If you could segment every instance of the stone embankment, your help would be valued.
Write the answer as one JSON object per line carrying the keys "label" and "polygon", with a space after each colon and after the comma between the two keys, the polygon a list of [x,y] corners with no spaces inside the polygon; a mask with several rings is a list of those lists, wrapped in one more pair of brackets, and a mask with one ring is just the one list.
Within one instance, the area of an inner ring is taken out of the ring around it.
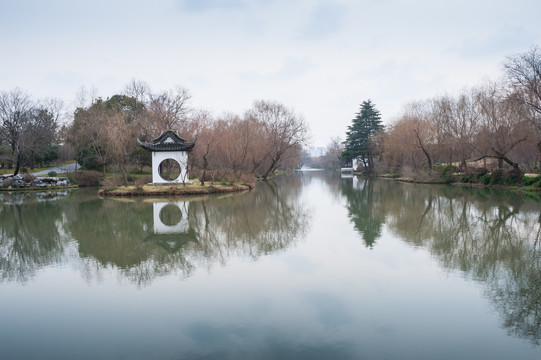
{"label": "stone embankment", "polygon": [[74,186],[67,177],[38,177],[30,175],[23,175],[20,174],[16,175],[0,175],[0,188],[5,189],[13,189],[36,188],[63,187]]}

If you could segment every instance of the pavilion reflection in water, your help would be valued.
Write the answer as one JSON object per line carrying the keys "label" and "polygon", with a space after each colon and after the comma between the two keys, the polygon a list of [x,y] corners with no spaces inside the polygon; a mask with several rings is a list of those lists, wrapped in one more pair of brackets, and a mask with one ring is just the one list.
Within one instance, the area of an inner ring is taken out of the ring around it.
{"label": "pavilion reflection in water", "polygon": [[153,203],[153,233],[144,240],[158,245],[168,252],[177,252],[185,245],[190,242],[197,242],[197,236],[195,230],[190,228],[189,219],[189,201],[158,201]]}

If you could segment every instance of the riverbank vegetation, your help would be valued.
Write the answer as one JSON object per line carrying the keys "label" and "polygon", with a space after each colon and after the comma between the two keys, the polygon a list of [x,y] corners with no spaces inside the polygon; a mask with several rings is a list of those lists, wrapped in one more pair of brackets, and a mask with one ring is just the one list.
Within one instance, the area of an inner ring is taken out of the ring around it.
{"label": "riverbank vegetation", "polygon": [[[351,166],[352,160],[357,160],[359,165],[356,170],[364,174],[383,175],[407,181],[431,183],[459,183],[495,186],[523,186],[535,189],[541,187],[538,175],[541,171],[541,48],[533,47],[526,52],[508,57],[503,63],[503,78],[497,81],[486,81],[478,86],[465,89],[455,96],[446,94],[410,102],[387,127],[382,127],[379,112],[370,100],[364,102],[346,134],[346,140],[340,144],[336,139],[332,139],[324,156],[318,160],[327,164],[339,157],[342,166]],[[524,176],[529,173],[533,176]]]}
{"label": "riverbank vegetation", "polygon": [[445,94],[409,102],[395,118],[384,126],[376,105],[370,100],[364,101],[347,131],[344,142],[339,138],[331,139],[323,156],[314,159],[302,155],[308,139],[308,126],[303,117],[285,105],[274,101],[258,100],[242,114],[216,114],[190,106],[191,96],[187,89],[180,87],[167,91],[155,91],[142,81],[133,80],[116,94],[104,99],[81,91],[75,110],[66,112],[60,100],[34,100],[20,88],[0,93],[0,169],[11,168],[15,174],[56,161],[75,159],[85,170],[97,170],[105,174],[113,171],[121,175],[120,181],[126,185],[134,182],[133,172],[149,172],[150,154],[138,146],[136,140],[151,141],[163,131],[173,129],[182,137],[197,144],[188,161],[189,174],[203,183],[235,179],[267,178],[277,170],[293,169],[303,163],[310,166],[335,169],[358,160],[358,171],[379,175],[385,174],[425,182],[456,182],[482,184],[507,184],[531,186],[524,173],[541,173],[541,48],[533,47],[525,52],[508,57],[503,63],[503,78],[496,81],[488,81],[454,95]]}
{"label": "riverbank vegetation", "polygon": [[115,95],[107,100],[93,99],[90,104],[77,108],[72,125],[67,130],[66,140],[75,149],[79,163],[87,169],[102,169],[104,173],[111,168],[122,174],[125,185],[130,182],[130,171],[150,166],[151,162],[150,154],[138,146],[135,140],[150,141],[159,136],[162,131],[173,129],[182,137],[197,144],[188,161],[188,170],[191,177],[196,177],[202,182],[234,178],[257,177],[267,178],[277,168],[291,168],[298,162],[303,145],[307,139],[307,126],[302,116],[284,105],[273,101],[256,101],[253,106],[242,115],[226,114],[215,116],[206,111],[193,109],[188,105],[191,98],[188,90],[180,87],[167,92],[153,92],[144,82],[132,81],[120,95]]}
{"label": "riverbank vegetation", "polygon": [[[140,147],[136,140],[150,141],[166,130],[174,130],[182,137],[197,144],[188,161],[188,170],[192,178],[198,178],[202,183],[206,181],[217,182],[234,178],[243,181],[247,178],[267,178],[279,169],[292,169],[299,163],[303,148],[308,139],[308,127],[302,115],[283,104],[273,101],[261,100],[255,101],[252,107],[240,115],[231,113],[216,115],[190,106],[191,95],[187,89],[180,87],[167,91],[153,91],[144,82],[133,80],[120,92],[105,99],[81,91],[76,109],[66,113],[59,100],[35,101],[21,89],[0,92],[0,168],[12,170],[16,173],[23,169],[27,172],[36,166],[71,157],[76,159],[84,170],[100,170],[104,175],[112,171],[121,174],[122,182],[126,185],[135,178],[130,173],[148,171],[151,164],[151,154]],[[67,117],[61,126],[60,115],[63,111]],[[85,183],[89,174],[84,174],[81,181]]]}
{"label": "riverbank vegetation", "polygon": [[488,185],[525,186],[534,187],[541,184],[536,176],[524,176],[525,172],[539,174],[541,166],[541,50],[535,47],[526,52],[507,58],[504,63],[505,77],[499,81],[487,81],[479,86],[464,90],[456,96],[443,95],[410,103],[399,117],[381,134],[383,145],[379,150],[382,170],[408,177]]}

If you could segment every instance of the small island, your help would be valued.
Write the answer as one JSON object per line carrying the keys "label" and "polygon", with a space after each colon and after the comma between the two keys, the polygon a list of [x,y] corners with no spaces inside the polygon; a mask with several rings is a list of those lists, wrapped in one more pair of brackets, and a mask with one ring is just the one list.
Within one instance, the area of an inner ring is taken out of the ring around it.
{"label": "small island", "polygon": [[[162,132],[157,138],[148,143],[138,140],[139,145],[145,150],[151,152],[152,156],[152,183],[119,186],[112,188],[104,189],[100,189],[98,194],[104,196],[167,196],[190,195],[200,195],[248,191],[255,187],[255,184],[245,184],[233,181],[225,183],[206,182],[197,180],[192,180],[188,179],[188,152],[192,151],[196,144],[195,142],[188,142],[174,131],[168,130]],[[171,172],[171,167],[177,167],[177,172]]]}
{"label": "small island", "polygon": [[193,181],[192,183],[182,184],[156,184],[136,185],[120,186],[109,189],[99,189],[98,194],[102,196],[171,196],[194,195],[201,195],[248,191],[254,188],[256,184],[247,184],[237,183],[233,184],[213,183],[208,183],[202,184],[198,181]]}

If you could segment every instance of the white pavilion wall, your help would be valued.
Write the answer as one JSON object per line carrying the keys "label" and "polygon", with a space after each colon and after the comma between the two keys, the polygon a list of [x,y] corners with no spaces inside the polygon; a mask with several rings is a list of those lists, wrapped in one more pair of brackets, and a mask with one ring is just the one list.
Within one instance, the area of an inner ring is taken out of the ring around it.
{"label": "white pavilion wall", "polygon": [[[152,179],[153,183],[182,183],[183,181],[188,182],[187,163],[188,157],[187,152],[183,151],[172,151],[170,152],[152,152]],[[166,180],[161,177],[159,171],[159,166],[162,161],[167,159],[172,159],[176,161],[180,166],[180,174],[176,179],[172,180]]]}

